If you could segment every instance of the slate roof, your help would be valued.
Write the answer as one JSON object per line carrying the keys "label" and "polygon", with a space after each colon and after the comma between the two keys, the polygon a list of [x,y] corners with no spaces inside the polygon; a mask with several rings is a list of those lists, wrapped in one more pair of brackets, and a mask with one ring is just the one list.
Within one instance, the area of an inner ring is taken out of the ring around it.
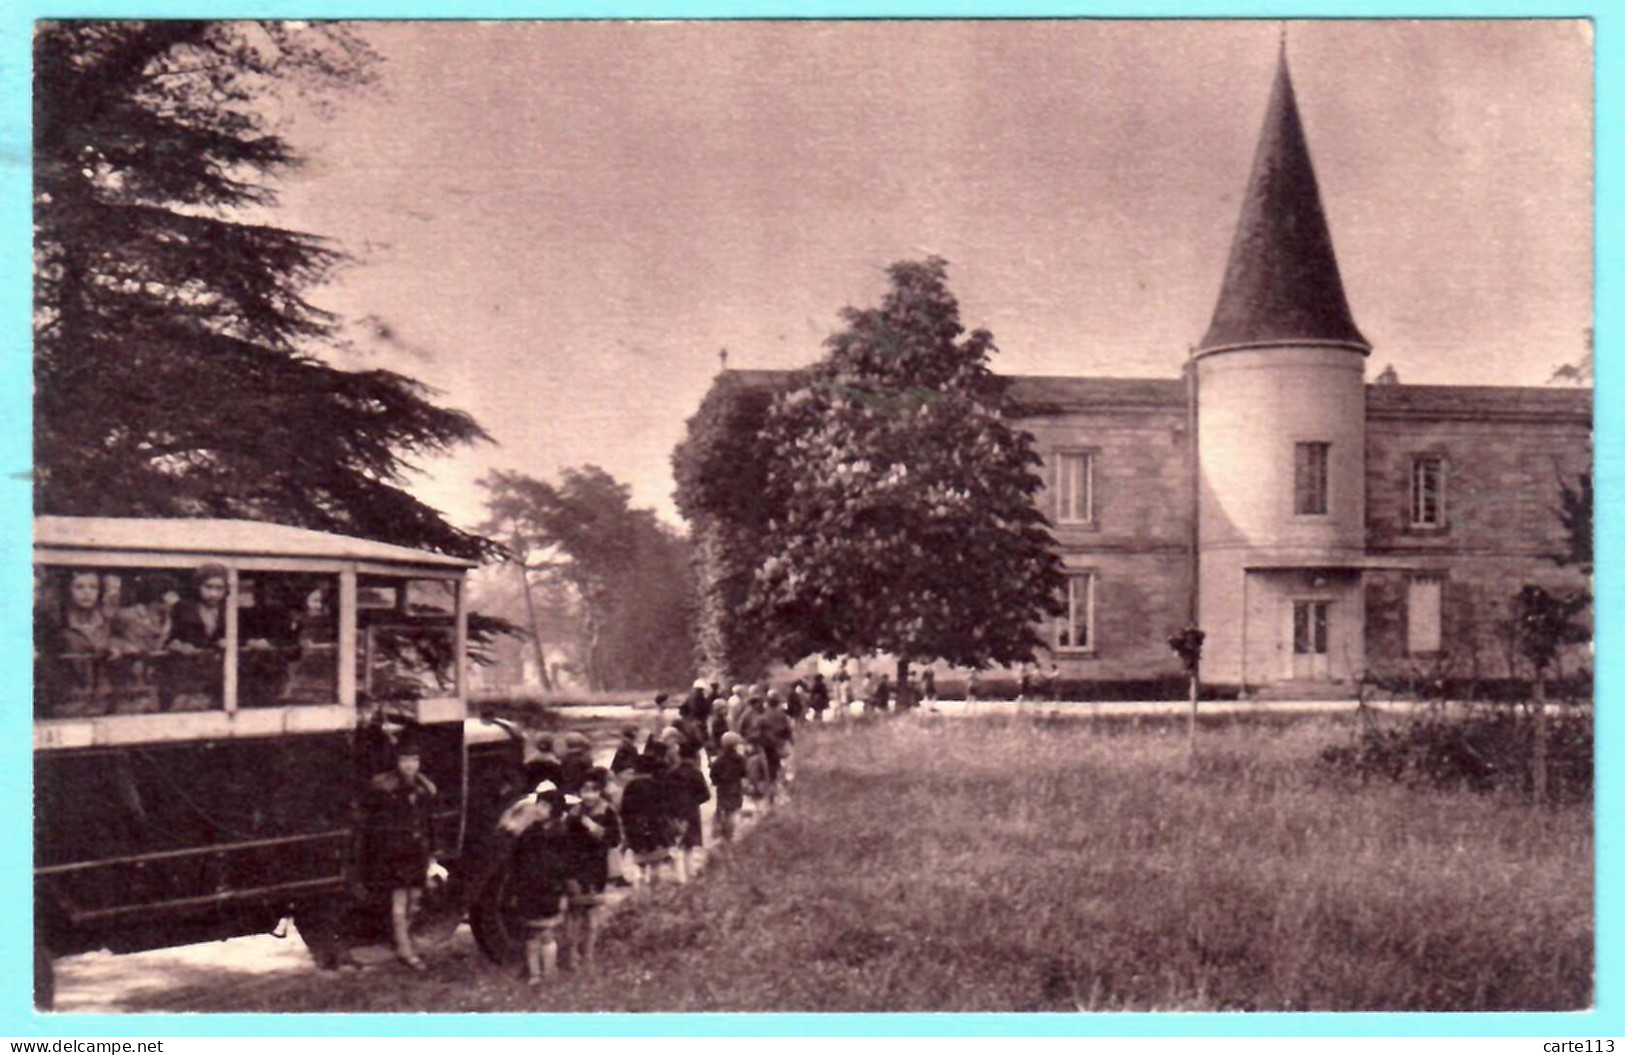
{"label": "slate roof", "polygon": [[[1177,379],[1159,379],[1026,375],[996,375],[1010,384],[1006,394],[1029,413],[1090,409],[1176,408],[1185,405],[1184,382]],[[791,385],[797,372],[784,370],[730,370],[718,378],[754,388],[784,389]]]}
{"label": "slate roof", "polygon": [[1221,289],[1209,329],[1197,348],[1198,353],[1233,347],[1293,343],[1340,344],[1368,352],[1371,347],[1355,325],[1348,307],[1283,49],[1278,64]]}
{"label": "slate roof", "polygon": [[1385,384],[1367,386],[1367,418],[1405,418],[1465,420],[1567,418],[1578,424],[1589,424],[1592,418],[1593,390],[1588,388]]}
{"label": "slate roof", "polygon": [[[1592,416],[1592,390],[1588,388],[1382,384],[1367,384],[1367,416],[1375,418],[1407,418],[1464,420],[1513,418],[1549,420],[1566,418],[1576,423],[1589,423]],[[1175,378],[1128,378],[1022,375],[999,375],[1010,382],[1008,393],[1029,415],[1080,410],[1182,409],[1185,403],[1185,381]],[[751,387],[782,389],[790,386],[796,372],[780,370],[730,370],[721,377]]]}
{"label": "slate roof", "polygon": [[1064,410],[1105,409],[1145,409],[1183,408],[1186,399],[1185,382],[1177,379],[1158,379],[1014,375],[1010,377],[1009,396],[1020,405],[1031,408],[1055,407]]}

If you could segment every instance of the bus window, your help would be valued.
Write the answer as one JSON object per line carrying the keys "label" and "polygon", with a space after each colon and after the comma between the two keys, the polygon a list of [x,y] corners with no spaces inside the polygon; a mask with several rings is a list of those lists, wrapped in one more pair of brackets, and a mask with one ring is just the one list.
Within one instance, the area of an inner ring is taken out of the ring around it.
{"label": "bus window", "polygon": [[357,582],[357,645],[358,697],[362,699],[411,699],[455,696],[458,692],[456,642],[457,584],[452,580],[398,578],[363,574]]}
{"label": "bus window", "polygon": [[338,702],[337,576],[330,574],[246,571],[239,574],[238,606],[238,706],[249,707],[331,704]]}
{"label": "bus window", "polygon": [[[94,715],[151,713],[167,710],[202,710],[222,707],[222,668],[223,612],[217,601],[209,613],[200,613],[197,575],[187,569],[143,568],[98,569],[81,567],[35,566],[34,652],[36,711],[38,717],[80,717]],[[217,585],[225,587],[223,568]]]}

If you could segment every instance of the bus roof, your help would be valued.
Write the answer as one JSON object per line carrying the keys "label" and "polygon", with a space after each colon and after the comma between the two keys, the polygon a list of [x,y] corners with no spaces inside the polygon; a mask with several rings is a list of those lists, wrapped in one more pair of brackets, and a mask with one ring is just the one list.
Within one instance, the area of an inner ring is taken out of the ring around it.
{"label": "bus roof", "polygon": [[41,516],[34,519],[35,544],[63,548],[227,555],[354,559],[472,569],[477,562],[432,552],[369,540],[270,523],[235,519],[176,518],[172,519]]}

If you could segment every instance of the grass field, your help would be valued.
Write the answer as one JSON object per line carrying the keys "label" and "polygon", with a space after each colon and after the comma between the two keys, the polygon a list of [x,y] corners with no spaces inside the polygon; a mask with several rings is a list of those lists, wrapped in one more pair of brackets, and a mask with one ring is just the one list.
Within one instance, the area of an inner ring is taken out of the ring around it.
{"label": "grass field", "polygon": [[659,889],[612,920],[598,971],[537,992],[466,955],[436,963],[426,977],[300,978],[274,1001],[280,1010],[969,1011],[1574,1009],[1592,1003],[1592,811],[1578,806],[1540,812],[1517,801],[1334,782],[1313,764],[1320,748],[1345,734],[1323,718],[1281,725],[1241,722],[1204,732],[1202,763],[1190,771],[1179,726],[983,720],[907,721],[805,738],[794,801],[713,862],[696,884]]}

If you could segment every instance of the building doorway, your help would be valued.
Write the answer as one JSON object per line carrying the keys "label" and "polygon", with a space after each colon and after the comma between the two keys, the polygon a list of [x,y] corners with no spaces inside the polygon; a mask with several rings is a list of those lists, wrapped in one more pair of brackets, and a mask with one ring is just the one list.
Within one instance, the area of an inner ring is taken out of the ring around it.
{"label": "building doorway", "polygon": [[1294,600],[1293,605],[1292,642],[1292,665],[1291,676],[1294,680],[1331,681],[1330,651],[1329,647],[1330,631],[1331,602],[1323,600]]}

